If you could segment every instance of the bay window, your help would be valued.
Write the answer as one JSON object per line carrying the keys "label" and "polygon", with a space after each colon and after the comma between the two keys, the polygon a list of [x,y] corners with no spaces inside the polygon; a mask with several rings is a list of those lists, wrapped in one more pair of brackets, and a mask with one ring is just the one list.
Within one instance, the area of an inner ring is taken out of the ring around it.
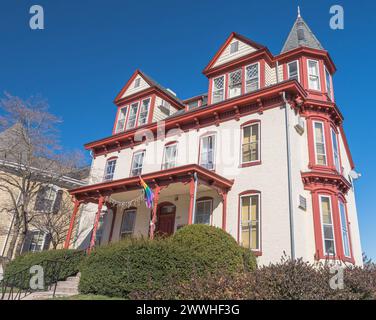
{"label": "bay window", "polygon": [[109,159],[106,164],[104,177],[103,179],[104,181],[108,181],[112,180],[114,175],[117,159]]}
{"label": "bay window", "polygon": [[131,104],[128,118],[127,125],[127,129],[131,129],[135,127],[137,114],[138,110],[138,102]]}
{"label": "bay window", "polygon": [[252,92],[258,90],[259,88],[259,64],[257,63],[250,65],[245,68],[246,72],[246,85],[245,89],[246,93]]}
{"label": "bay window", "polygon": [[316,160],[316,164],[321,165],[326,165],[327,163],[326,150],[325,139],[324,128],[324,124],[321,122],[315,122],[313,123],[314,129],[315,150]]}
{"label": "bay window", "polygon": [[255,123],[250,125],[244,126],[242,129],[242,149],[241,160],[242,164],[247,163],[258,161],[260,160],[260,144],[259,140],[260,134],[260,123]]}
{"label": "bay window", "polygon": [[323,243],[324,255],[328,256],[329,255],[336,255],[335,248],[334,229],[333,225],[333,221],[331,201],[329,196],[324,196],[322,195],[318,198],[320,199],[321,221],[322,231]]}
{"label": "bay window", "polygon": [[141,152],[136,152],[133,157],[132,165],[131,170],[131,176],[136,176],[141,175],[143,166],[143,162],[145,154],[145,151],[139,151]]}
{"label": "bay window", "polygon": [[350,251],[349,234],[347,217],[346,212],[345,204],[340,200],[339,203],[339,207],[341,223],[341,231],[343,246],[344,253],[345,257],[350,257],[351,255]]}
{"label": "bay window", "polygon": [[164,157],[162,167],[163,170],[166,169],[172,168],[176,166],[177,150],[177,143],[173,143],[175,144],[166,145],[164,151]]}
{"label": "bay window", "polygon": [[245,195],[240,197],[241,223],[241,242],[242,246],[254,250],[260,250],[260,194],[251,194],[249,195]]}
{"label": "bay window", "polygon": [[242,86],[242,72],[240,68],[239,70],[229,73],[229,85],[228,83],[229,89],[229,98],[235,97],[240,95],[241,94]]}
{"label": "bay window", "polygon": [[141,105],[140,112],[138,120],[138,126],[140,126],[146,124],[149,111],[150,105],[150,103],[151,99],[149,98],[144,100],[143,100]]}
{"label": "bay window", "polygon": [[309,89],[320,91],[320,83],[319,70],[319,66],[318,61],[314,60],[309,60],[307,61],[308,65],[308,79]]}
{"label": "bay window", "polygon": [[213,79],[213,93],[212,97],[213,103],[215,103],[220,102],[224,100],[224,95],[225,81],[225,77],[224,75]]}
{"label": "bay window", "polygon": [[199,164],[203,167],[209,170],[214,170],[215,166],[215,135],[210,135],[202,137],[201,136],[200,143],[200,153]]}
{"label": "bay window", "polygon": [[293,61],[287,64],[287,69],[288,77],[289,81],[290,79],[294,79],[298,81],[299,81],[299,69],[298,71],[299,65],[297,60],[295,61]]}
{"label": "bay window", "polygon": [[196,201],[195,218],[194,224],[203,224],[210,225],[210,219],[212,212],[212,204],[213,200],[211,199],[204,199],[200,200],[200,199]]}
{"label": "bay window", "polygon": [[333,153],[333,158],[336,169],[338,173],[341,173],[340,163],[339,150],[338,141],[336,132],[335,132],[332,127],[331,132],[332,139]]}
{"label": "bay window", "polygon": [[133,235],[136,217],[136,209],[126,209],[123,214],[122,219],[120,231],[120,238],[122,239]]}
{"label": "bay window", "polygon": [[116,126],[115,133],[118,133],[124,131],[125,124],[127,112],[128,107],[126,106],[124,107],[122,107],[119,112]]}
{"label": "bay window", "polygon": [[331,80],[331,76],[329,72],[325,66],[325,75],[326,91],[328,96],[332,101],[332,97]]}

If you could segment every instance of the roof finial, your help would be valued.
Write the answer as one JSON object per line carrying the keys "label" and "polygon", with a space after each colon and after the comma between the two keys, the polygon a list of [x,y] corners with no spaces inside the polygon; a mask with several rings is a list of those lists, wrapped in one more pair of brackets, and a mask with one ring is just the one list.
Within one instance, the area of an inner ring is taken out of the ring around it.
{"label": "roof finial", "polygon": [[298,14],[298,18],[302,17],[301,16],[300,12],[300,8],[298,5],[297,10]]}

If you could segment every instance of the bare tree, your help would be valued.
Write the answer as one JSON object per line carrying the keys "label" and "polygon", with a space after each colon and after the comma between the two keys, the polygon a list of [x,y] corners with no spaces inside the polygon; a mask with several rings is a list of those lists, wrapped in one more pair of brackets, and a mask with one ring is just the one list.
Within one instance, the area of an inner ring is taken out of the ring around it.
{"label": "bare tree", "polygon": [[[62,120],[48,112],[48,105],[45,100],[38,98],[32,98],[24,100],[6,93],[5,97],[0,100],[0,106],[4,114],[0,119],[0,123],[2,131],[0,135],[0,190],[8,195],[9,202],[1,209],[11,215],[13,220],[13,225],[7,257],[12,258],[13,254],[17,256],[21,253],[22,246],[30,226],[38,224],[41,228],[42,220],[48,225],[54,224],[53,220],[58,225],[66,223],[62,216],[60,220],[57,215],[50,215],[46,212],[40,212],[33,210],[39,189],[51,185],[60,185],[65,182],[69,183],[69,177],[79,169],[82,158],[78,153],[70,154],[63,152],[59,144],[57,126]],[[49,229],[45,227],[41,229]]]}

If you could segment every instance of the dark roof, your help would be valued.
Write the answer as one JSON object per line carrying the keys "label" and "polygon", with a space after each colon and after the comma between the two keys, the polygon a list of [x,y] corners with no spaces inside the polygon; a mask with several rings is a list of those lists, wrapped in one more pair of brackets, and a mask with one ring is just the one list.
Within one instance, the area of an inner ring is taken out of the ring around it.
{"label": "dark roof", "polygon": [[321,44],[306,23],[300,15],[300,12],[298,12],[298,16],[293,26],[283,47],[281,53],[283,53],[295,49],[299,47],[306,47],[316,49],[324,50]]}
{"label": "dark roof", "polygon": [[179,104],[184,105],[183,101],[180,99],[175,95],[168,90],[167,89],[152,78],[140,70],[139,71],[139,72],[145,79],[148,82],[153,86],[157,87],[158,88],[164,92],[166,94],[179,103]]}

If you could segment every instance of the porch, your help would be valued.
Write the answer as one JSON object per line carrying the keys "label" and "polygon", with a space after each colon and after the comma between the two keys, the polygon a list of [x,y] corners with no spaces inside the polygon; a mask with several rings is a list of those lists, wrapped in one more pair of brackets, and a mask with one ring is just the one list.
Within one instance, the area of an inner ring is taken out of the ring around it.
{"label": "porch", "polygon": [[98,242],[102,244],[109,242],[116,241],[129,236],[142,236],[152,238],[157,234],[170,235],[183,226],[194,223],[204,223],[226,229],[227,194],[234,182],[196,164],[192,164],[142,175],[143,179],[154,192],[154,199],[152,209],[148,208],[145,203],[139,177],[132,177],[78,188],[70,191],[75,200],[75,205],[65,245],[66,249],[70,246],[72,231],[80,204],[95,203],[97,207],[90,240],[89,251]]}

